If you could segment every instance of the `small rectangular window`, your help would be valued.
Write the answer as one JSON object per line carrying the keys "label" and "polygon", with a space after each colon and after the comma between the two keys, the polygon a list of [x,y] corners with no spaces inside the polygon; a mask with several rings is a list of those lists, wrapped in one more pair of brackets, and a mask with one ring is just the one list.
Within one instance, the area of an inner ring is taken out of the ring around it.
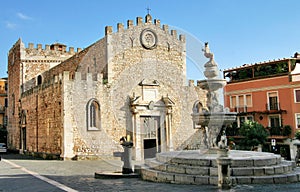
{"label": "small rectangular window", "polygon": [[296,128],[299,129],[300,129],[300,113],[296,114]]}
{"label": "small rectangular window", "polygon": [[237,120],[238,122],[238,126],[241,127],[246,120],[249,121],[253,121],[253,116],[249,115],[251,116],[240,116],[236,119],[239,119]]}
{"label": "small rectangular window", "polygon": [[295,101],[296,103],[300,103],[300,89],[295,89],[294,92]]}
{"label": "small rectangular window", "polygon": [[252,98],[250,94],[248,95],[246,95],[246,104],[248,107],[252,106]]}
{"label": "small rectangular window", "polygon": [[252,121],[253,121],[253,116],[247,116],[247,120]]}
{"label": "small rectangular window", "polygon": [[231,104],[230,102],[231,106],[230,104],[231,108],[235,108],[236,106],[236,96],[231,96],[230,99]]}
{"label": "small rectangular window", "polygon": [[244,107],[245,103],[244,105],[244,95],[241,95],[237,98],[239,98],[238,101],[239,102],[238,106],[240,107]]}
{"label": "small rectangular window", "polygon": [[277,92],[269,92],[268,95],[268,110],[277,110],[279,109],[279,105],[278,100]]}
{"label": "small rectangular window", "polygon": [[273,116],[269,116],[269,126],[272,127],[281,127],[280,116],[279,115],[275,115]]}

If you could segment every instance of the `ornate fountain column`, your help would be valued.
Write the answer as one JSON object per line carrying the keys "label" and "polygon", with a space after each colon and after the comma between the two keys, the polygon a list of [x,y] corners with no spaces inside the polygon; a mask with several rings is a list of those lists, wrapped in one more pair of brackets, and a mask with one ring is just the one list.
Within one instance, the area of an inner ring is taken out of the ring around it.
{"label": "ornate fountain column", "polygon": [[218,186],[223,189],[227,189],[231,187],[230,170],[231,160],[228,156],[227,138],[225,134],[226,126],[230,124],[236,120],[236,112],[230,112],[221,105],[220,106],[219,100],[218,91],[223,88],[226,84],[226,80],[219,78],[219,70],[217,65],[214,59],[214,55],[210,51],[208,44],[209,43],[205,43],[205,48],[203,49],[204,55],[210,60],[204,64],[205,69],[204,74],[207,79],[197,82],[198,86],[207,91],[207,106],[208,110],[204,110],[197,112],[193,112],[192,116],[195,127],[199,127],[204,130],[206,135],[202,134],[202,137],[207,137],[208,149],[208,153],[217,153],[218,155],[217,161],[218,165]]}

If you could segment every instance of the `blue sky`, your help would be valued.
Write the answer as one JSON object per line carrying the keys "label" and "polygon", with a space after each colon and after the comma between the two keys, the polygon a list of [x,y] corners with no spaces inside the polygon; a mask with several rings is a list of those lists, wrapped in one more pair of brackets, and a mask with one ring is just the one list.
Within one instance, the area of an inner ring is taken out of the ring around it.
{"label": "blue sky", "polygon": [[[20,37],[27,47],[28,43],[41,44],[50,44],[58,42],[77,48],[84,48],[104,37],[104,27],[109,25],[116,29],[117,22],[126,24],[127,20],[135,20],[137,16],[144,17],[147,13],[147,6],[151,9],[150,13],[154,19],[160,19],[161,24],[166,24],[190,36],[193,42],[187,42],[193,51],[186,53],[195,62],[188,62],[188,79],[201,79],[202,75],[201,67],[205,60],[202,55],[201,46],[204,42],[208,42],[220,69],[226,69],[248,63],[252,63],[292,56],[296,51],[300,51],[300,25],[299,0],[188,0],[184,1],[180,0],[112,0],[108,1],[92,0],[83,1],[77,0],[58,0],[45,1],[37,0],[12,0],[8,1],[0,1],[0,77],[7,77],[7,52]],[[194,59],[199,56],[200,60]]]}

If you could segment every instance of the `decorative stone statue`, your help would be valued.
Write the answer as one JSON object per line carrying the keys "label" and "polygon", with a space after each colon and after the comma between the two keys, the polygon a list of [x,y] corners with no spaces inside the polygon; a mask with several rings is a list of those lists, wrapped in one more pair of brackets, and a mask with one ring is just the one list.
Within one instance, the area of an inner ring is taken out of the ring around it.
{"label": "decorative stone statue", "polygon": [[218,141],[218,147],[221,149],[226,149],[227,147],[227,139],[226,134],[224,129],[220,138],[220,141]]}
{"label": "decorative stone statue", "polygon": [[208,65],[209,64],[213,66],[217,66],[217,65],[214,60],[214,54],[210,52],[209,46],[207,41],[206,43],[205,41],[205,48],[201,50],[204,51],[204,55],[205,57],[210,59],[206,64]]}
{"label": "decorative stone statue", "polygon": [[210,52],[209,46],[207,42],[206,41],[204,49],[201,50],[204,52],[204,56],[208,58],[209,60],[210,61],[206,62],[204,66],[205,68],[204,74],[207,79],[213,79],[217,77],[219,73],[217,65],[214,59],[214,54]]}

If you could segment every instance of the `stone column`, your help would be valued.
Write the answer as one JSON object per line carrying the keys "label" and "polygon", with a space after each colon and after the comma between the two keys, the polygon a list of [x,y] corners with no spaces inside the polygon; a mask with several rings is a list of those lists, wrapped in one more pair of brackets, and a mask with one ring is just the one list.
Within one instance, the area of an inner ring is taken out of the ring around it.
{"label": "stone column", "polygon": [[230,175],[231,173],[230,167],[231,163],[231,158],[228,157],[228,149],[218,149],[218,156],[217,160],[218,170],[218,187],[221,189],[226,189],[224,190],[230,189],[232,184]]}
{"label": "stone column", "polygon": [[130,141],[125,141],[120,144],[123,146],[124,150],[122,157],[123,162],[122,173],[124,174],[128,174],[133,173],[132,164],[132,149],[133,143]]}
{"label": "stone column", "polygon": [[166,118],[168,122],[168,126],[167,128],[169,133],[168,137],[169,135],[169,151],[173,151],[174,150],[173,146],[172,131],[172,108],[168,108],[167,111],[167,115],[166,113],[167,118]]}
{"label": "stone column", "polygon": [[135,145],[135,155],[136,153],[135,157],[137,161],[141,161],[142,159],[142,140],[141,129],[141,125],[140,120],[141,122],[140,115],[141,114],[136,114],[136,133],[135,142],[136,140]]}

